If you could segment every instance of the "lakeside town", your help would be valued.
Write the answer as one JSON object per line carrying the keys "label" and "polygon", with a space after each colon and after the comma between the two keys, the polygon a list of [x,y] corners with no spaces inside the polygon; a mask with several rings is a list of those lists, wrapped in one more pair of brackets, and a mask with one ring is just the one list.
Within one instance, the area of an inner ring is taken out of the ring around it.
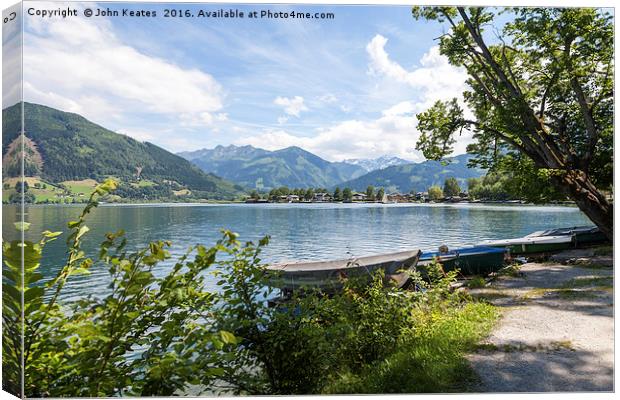
{"label": "lakeside town", "polygon": [[[387,192],[382,188],[377,189],[370,184],[364,192],[354,191],[347,187],[342,190],[337,186],[332,193],[324,188],[292,189],[281,187],[262,194],[255,190],[251,191],[243,200],[248,204],[283,203],[378,203],[386,204],[405,203],[488,203],[527,204],[526,200],[512,197],[507,193],[491,193],[483,190],[478,179],[474,178],[468,180],[468,187],[472,190],[462,190],[455,178],[447,178],[444,183],[443,188],[436,185],[430,187],[425,191],[412,191],[408,193],[394,192]],[[550,200],[545,204],[552,204],[573,205],[573,200]]]}

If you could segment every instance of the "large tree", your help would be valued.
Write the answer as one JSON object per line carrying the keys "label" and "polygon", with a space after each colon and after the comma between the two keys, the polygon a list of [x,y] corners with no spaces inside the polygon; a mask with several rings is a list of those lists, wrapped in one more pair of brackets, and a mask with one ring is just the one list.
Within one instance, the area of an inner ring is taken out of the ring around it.
{"label": "large tree", "polygon": [[443,192],[445,196],[453,197],[454,196],[459,196],[461,192],[461,189],[456,178],[452,177],[448,177],[444,182],[444,185]]}
{"label": "large tree", "polygon": [[421,136],[417,146],[429,159],[440,159],[451,153],[456,135],[465,129],[473,130],[475,142],[467,151],[477,155],[478,163],[492,168],[507,157],[517,159],[525,157],[539,173],[545,174],[553,185],[571,197],[582,211],[611,239],[613,235],[613,207],[602,191],[611,189],[613,182],[613,17],[605,10],[589,8],[510,8],[502,12],[512,14],[503,25],[497,26],[498,9],[451,7],[413,8],[413,16],[448,24],[449,29],[440,38],[440,52],[447,57],[452,65],[464,68],[468,74],[468,90],[463,94],[464,106],[455,98],[437,102],[427,111],[418,115]]}

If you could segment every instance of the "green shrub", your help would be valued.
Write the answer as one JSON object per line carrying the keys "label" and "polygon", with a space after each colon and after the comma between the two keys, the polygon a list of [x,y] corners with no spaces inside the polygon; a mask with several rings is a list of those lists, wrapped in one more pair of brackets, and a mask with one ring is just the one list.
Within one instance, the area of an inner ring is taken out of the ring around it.
{"label": "green shrub", "polygon": [[486,286],[486,281],[483,277],[477,276],[470,279],[467,283],[467,287],[471,289],[480,288]]}
{"label": "green shrub", "polygon": [[[216,367],[222,348],[234,346],[238,338],[227,332],[214,331],[202,318],[213,307],[215,295],[205,290],[203,272],[213,265],[218,248],[191,247],[163,278],[156,278],[152,271],[160,263],[170,258],[167,241],[150,243],[146,248],[130,253],[125,250],[126,241],[122,232],[107,234],[97,259],[89,258],[81,248],[82,240],[89,230],[85,223],[86,216],[97,204],[96,198],[114,189],[116,182],[109,180],[97,187],[79,218],[69,223],[68,253],[66,263],[55,278],[43,284],[39,269],[41,257],[46,245],[62,233],[45,231],[38,243],[16,241],[3,243],[3,366],[5,382],[19,382],[17,375],[23,355],[25,370],[25,396],[32,397],[150,395],[170,395],[192,383],[207,384],[222,371]],[[87,274],[96,261],[110,272],[109,294],[83,298],[73,303],[59,304],[60,293],[74,276]],[[23,248],[24,270],[21,276],[21,252]],[[20,340],[22,328],[24,332],[23,354]],[[19,387],[10,387],[14,393],[19,393]]]}

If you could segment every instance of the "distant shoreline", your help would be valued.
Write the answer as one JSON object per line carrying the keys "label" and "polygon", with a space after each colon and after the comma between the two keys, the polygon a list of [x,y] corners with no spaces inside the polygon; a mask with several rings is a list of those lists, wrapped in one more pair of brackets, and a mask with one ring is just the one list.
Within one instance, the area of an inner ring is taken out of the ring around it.
{"label": "distant shoreline", "polygon": [[[418,207],[422,206],[429,207],[461,207],[465,206],[472,207],[494,206],[501,207],[558,207],[577,208],[576,203],[560,203],[556,204],[552,203],[537,204],[533,203],[495,202],[460,202],[456,203],[446,202],[425,203],[419,202],[384,203],[376,202],[354,202],[350,203],[338,202],[311,202],[289,203],[279,203],[275,202],[267,203],[246,203],[242,201],[215,201],[211,202],[143,202],[111,203],[101,202],[98,207],[192,207],[207,206],[211,207],[216,206],[243,206],[254,207],[258,206],[267,207],[278,207],[320,206],[333,205],[331,206],[380,207]],[[85,203],[70,203],[66,204],[52,203],[41,203],[31,204],[27,203],[26,207],[83,207]],[[12,204],[4,203],[3,206],[20,206],[20,204]]]}

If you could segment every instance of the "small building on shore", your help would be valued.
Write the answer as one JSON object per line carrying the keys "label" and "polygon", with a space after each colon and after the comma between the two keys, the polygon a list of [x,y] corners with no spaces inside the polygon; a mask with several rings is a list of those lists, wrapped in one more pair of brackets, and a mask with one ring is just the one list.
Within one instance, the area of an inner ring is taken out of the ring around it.
{"label": "small building on shore", "polygon": [[366,194],[357,192],[353,192],[355,193],[352,193],[352,201],[366,201],[367,197]]}
{"label": "small building on shore", "polygon": [[417,192],[415,195],[415,200],[425,202],[429,200],[429,196],[428,192]]}
{"label": "small building on shore", "polygon": [[315,194],[313,198],[313,202],[329,202],[332,200],[332,196],[328,193],[320,192]]}

